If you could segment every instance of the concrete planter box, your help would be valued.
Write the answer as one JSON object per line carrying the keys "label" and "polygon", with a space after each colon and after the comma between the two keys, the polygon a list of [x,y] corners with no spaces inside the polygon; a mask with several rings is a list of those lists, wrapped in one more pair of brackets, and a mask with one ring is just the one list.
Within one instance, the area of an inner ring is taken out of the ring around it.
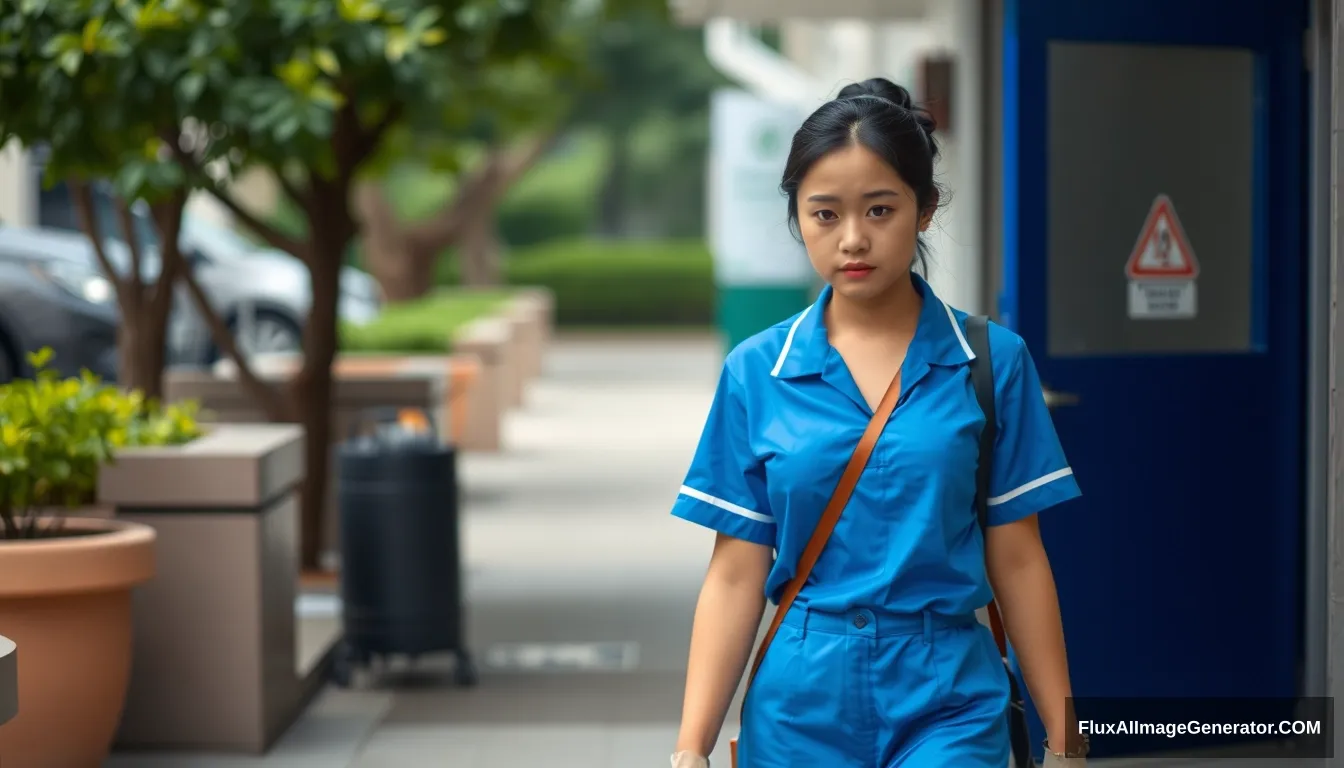
{"label": "concrete planter box", "polygon": [[520,403],[525,396],[525,386],[543,373],[545,353],[550,334],[550,322],[553,305],[548,291],[528,290],[518,293],[506,306],[505,313],[515,325],[519,355],[520,382],[517,397]]}
{"label": "concrete planter box", "polygon": [[462,327],[453,341],[455,353],[470,355],[479,362],[479,374],[473,389],[472,404],[461,444],[467,450],[491,452],[502,450],[503,417],[512,404],[518,389],[519,368],[517,346],[515,342],[516,324],[503,318],[491,317],[476,320]]}
{"label": "concrete planter box", "polygon": [[[445,423],[444,404],[447,400],[445,371],[440,368],[433,370],[408,370],[385,376],[363,374],[342,376],[338,369],[334,384],[331,438],[333,442],[332,461],[324,509],[325,513],[323,550],[333,564],[340,545],[337,499],[338,474],[335,470],[334,445],[347,439],[371,409],[393,409],[412,408],[422,410],[441,430]],[[265,416],[225,367],[223,375],[199,369],[175,369],[165,374],[165,398],[170,401],[193,399],[198,401],[208,417],[220,423],[253,424],[266,422]],[[258,367],[257,374],[274,382],[287,381],[300,367],[295,359],[273,359]]]}
{"label": "concrete planter box", "polygon": [[322,668],[299,670],[295,605],[298,582],[298,486],[304,474],[303,430],[299,426],[218,424],[197,440],[183,446],[125,449],[100,473],[98,503],[115,508],[117,518],[149,525],[157,531],[156,578],[137,591],[134,600],[135,651],[132,676],[117,741],[118,748],[201,749],[262,753],[290,726],[321,682]]}
{"label": "concrete planter box", "polygon": [[[555,328],[555,301],[553,292],[549,288],[539,287],[528,287],[520,290],[515,300],[530,310],[539,330],[540,346],[543,352],[548,348],[554,336]],[[538,368],[536,372],[540,373],[542,368]]]}

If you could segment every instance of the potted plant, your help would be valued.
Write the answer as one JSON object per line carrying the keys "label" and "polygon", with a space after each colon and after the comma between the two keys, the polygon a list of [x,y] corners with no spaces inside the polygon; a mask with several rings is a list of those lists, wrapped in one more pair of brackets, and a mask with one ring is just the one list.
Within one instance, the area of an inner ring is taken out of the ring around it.
{"label": "potted plant", "polygon": [[101,765],[111,748],[123,707],[132,657],[131,590],[154,575],[154,529],[114,519],[65,515],[63,510],[89,505],[95,500],[99,469],[123,446],[177,444],[194,439],[199,433],[192,407],[161,407],[135,392],[125,393],[85,371],[78,377],[61,378],[47,367],[52,353],[47,348],[28,357],[36,376],[0,385],[0,629],[19,646],[19,715],[0,731],[0,756],[16,765]]}

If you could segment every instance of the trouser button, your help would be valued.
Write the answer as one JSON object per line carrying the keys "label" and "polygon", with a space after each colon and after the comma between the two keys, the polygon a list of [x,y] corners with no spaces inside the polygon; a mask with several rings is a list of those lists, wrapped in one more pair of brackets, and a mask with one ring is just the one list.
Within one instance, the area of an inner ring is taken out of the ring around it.
{"label": "trouser button", "polygon": [[862,629],[867,625],[868,621],[866,617],[862,614],[856,614],[853,620],[853,623],[856,628]]}

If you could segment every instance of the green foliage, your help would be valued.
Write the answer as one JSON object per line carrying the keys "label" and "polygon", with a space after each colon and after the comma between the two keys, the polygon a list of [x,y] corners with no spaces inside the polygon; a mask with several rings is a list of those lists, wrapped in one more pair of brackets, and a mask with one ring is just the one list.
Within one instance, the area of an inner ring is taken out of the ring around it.
{"label": "green foliage", "polygon": [[516,253],[506,264],[507,281],[514,286],[544,286],[555,294],[557,325],[615,327],[670,326],[704,326],[714,323],[716,294],[710,255],[702,241],[598,241],[581,239],[551,243]]}
{"label": "green foliage", "polygon": [[503,240],[512,247],[527,247],[558,239],[571,239],[589,234],[592,230],[596,214],[597,197],[603,181],[607,144],[601,135],[588,132],[576,135],[560,145],[555,152],[522,177],[503,199],[498,210],[499,233]]}
{"label": "green foliage", "polygon": [[61,378],[49,366],[52,351],[46,348],[28,356],[36,375],[33,379],[19,379],[0,386],[0,540],[56,535],[59,529],[59,517],[53,521],[38,514],[42,508],[86,504],[95,496],[99,467],[113,460],[115,451],[122,447],[183,444],[201,435],[194,402],[165,406],[145,400],[139,392],[124,393],[85,370],[77,377]]}
{"label": "green foliage", "polygon": [[[465,129],[485,111],[502,123],[525,121],[555,107],[544,99],[548,75],[572,68],[578,48],[563,35],[571,19],[569,0],[274,0],[267,2],[212,0],[19,0],[0,4],[0,144],[13,136],[30,145],[45,143],[51,147],[51,175],[116,175],[130,198],[138,196],[150,182],[182,182],[180,170],[159,148],[158,139],[177,132],[186,120],[209,131],[196,134],[193,149],[204,159],[220,161],[235,169],[250,164],[331,178],[338,162],[341,115],[354,114],[357,134],[395,113],[390,123],[410,131]],[[362,147],[371,163],[383,146]],[[514,92],[500,92],[501,83],[513,84]],[[517,98],[519,88],[527,89],[528,98]]]}
{"label": "green foliage", "polygon": [[387,307],[372,323],[361,326],[348,326],[343,329],[341,346],[343,350],[351,352],[443,353],[451,351],[453,339],[458,331],[469,322],[496,312],[513,294],[507,290],[463,290],[441,289],[427,298]]}

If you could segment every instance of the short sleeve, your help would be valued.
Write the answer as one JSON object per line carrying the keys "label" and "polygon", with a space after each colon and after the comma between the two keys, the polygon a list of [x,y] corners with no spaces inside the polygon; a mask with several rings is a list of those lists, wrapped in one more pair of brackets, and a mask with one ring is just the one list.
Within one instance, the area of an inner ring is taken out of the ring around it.
{"label": "short sleeve", "polygon": [[726,363],[722,370],[710,410],[689,469],[674,503],[671,514],[730,536],[773,547],[776,540],[776,525],[769,509],[763,467],[750,450],[744,392]]}
{"label": "short sleeve", "polygon": [[997,393],[995,406],[999,428],[995,449],[988,504],[988,525],[1002,525],[1019,520],[1081,495],[1080,489],[1065,456],[1044,397],[1037,370],[1028,349],[1020,337],[1014,335],[1011,356],[1001,364],[996,360]]}

